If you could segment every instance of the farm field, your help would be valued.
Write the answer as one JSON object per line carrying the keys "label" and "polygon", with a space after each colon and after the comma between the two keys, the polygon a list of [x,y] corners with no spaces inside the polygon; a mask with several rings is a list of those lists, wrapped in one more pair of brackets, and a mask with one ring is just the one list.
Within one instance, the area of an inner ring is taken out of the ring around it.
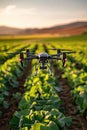
{"label": "farm field", "polygon": [[[87,130],[87,34],[78,36],[62,37],[45,36],[41,37],[38,36],[30,38],[31,37],[19,38],[5,38],[5,41],[2,37],[0,40],[0,130]],[[64,68],[61,61],[52,60],[48,65],[51,67],[51,75],[48,70],[41,70],[38,67],[38,72],[35,76],[36,71],[35,69],[38,65],[38,60],[24,61],[23,66],[20,64],[18,52],[24,51],[29,48],[32,53],[38,54],[42,52],[46,52],[50,55],[56,53],[56,50],[49,50],[52,48],[69,49],[76,52],[72,54],[67,55],[67,60]]]}

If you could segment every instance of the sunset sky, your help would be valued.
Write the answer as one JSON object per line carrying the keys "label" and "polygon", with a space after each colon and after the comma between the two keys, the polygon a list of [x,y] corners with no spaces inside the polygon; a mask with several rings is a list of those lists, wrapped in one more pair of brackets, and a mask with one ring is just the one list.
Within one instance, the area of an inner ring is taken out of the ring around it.
{"label": "sunset sky", "polygon": [[25,28],[29,27],[30,28],[39,27],[39,28],[52,26],[62,24],[71,22],[76,21],[87,21],[87,0],[0,0],[0,26],[9,26],[14,27]]}

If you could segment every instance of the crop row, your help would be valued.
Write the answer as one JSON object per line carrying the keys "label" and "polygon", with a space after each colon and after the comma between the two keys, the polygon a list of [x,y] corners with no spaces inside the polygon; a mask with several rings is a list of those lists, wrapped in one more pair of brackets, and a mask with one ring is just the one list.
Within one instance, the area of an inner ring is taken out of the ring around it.
{"label": "crop row", "polygon": [[0,55],[0,62],[1,60],[0,65],[5,63],[7,60],[12,58],[18,54],[15,52],[20,52],[24,50],[25,48],[29,47],[29,44],[27,45],[28,44],[24,45],[22,44],[21,46],[19,43],[19,47],[17,44],[16,46],[12,48],[7,51],[1,52]]}
{"label": "crop row", "polygon": [[[58,83],[54,76],[50,76],[46,71],[39,70],[38,75],[36,76],[34,76],[34,70],[32,70],[32,74],[27,78],[25,85],[25,92],[20,102],[18,107],[19,109],[19,111],[16,111],[14,114],[12,119],[10,123],[10,126],[12,130],[18,129],[19,130],[54,130],[52,129],[58,130],[63,129],[61,130],[66,130],[66,127],[70,125],[71,123],[71,119],[70,117],[66,117],[63,113],[63,111],[61,108],[61,101],[58,95],[58,93],[60,90]],[[36,66],[36,62],[32,64],[35,66]]]}
{"label": "crop row", "polygon": [[[2,114],[3,116],[5,110],[7,110],[10,106],[11,108],[9,101],[9,99],[11,96],[15,99],[15,98],[18,93],[16,94],[14,94],[12,95],[11,90],[13,89],[17,89],[18,87],[18,83],[17,79],[19,76],[20,78],[23,73],[25,66],[26,68],[27,63],[25,60],[24,65],[24,69],[19,62],[18,56],[13,55],[15,56],[14,57],[10,59],[6,60],[6,61],[5,63],[1,65],[0,70],[0,106],[1,104],[0,111],[0,117],[2,117]],[[27,47],[31,45],[21,45],[24,47],[22,49],[26,47],[27,46]],[[20,94],[19,95],[20,97]]]}
{"label": "crop row", "polygon": [[85,73],[83,69],[79,71],[80,70],[75,69],[75,67],[70,68],[69,65],[64,71],[63,77],[67,78],[72,91],[71,90],[73,97],[74,95],[74,100],[78,107],[78,109],[80,112],[82,114],[86,116],[87,116],[87,75],[86,71]]}
{"label": "crop row", "polygon": [[[71,88],[71,92],[73,96],[73,98],[75,102],[77,105],[79,112],[83,115],[87,117],[87,70],[86,72],[87,66],[86,68],[87,59],[85,59],[86,55],[84,52],[84,56],[77,51],[78,54],[74,53],[76,54],[73,54],[73,56],[69,55],[70,56],[66,56],[68,57],[65,68],[63,68],[61,63],[57,63],[58,67],[62,70],[63,70],[64,74],[63,72],[63,78],[67,78],[69,84]],[[81,58],[82,60],[80,63]],[[67,46],[65,45],[64,45],[65,47]]]}

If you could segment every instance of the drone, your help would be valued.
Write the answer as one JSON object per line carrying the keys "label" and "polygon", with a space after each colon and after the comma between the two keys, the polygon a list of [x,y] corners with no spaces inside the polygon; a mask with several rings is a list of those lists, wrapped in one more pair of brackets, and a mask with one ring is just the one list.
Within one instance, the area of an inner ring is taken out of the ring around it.
{"label": "drone", "polygon": [[[56,50],[56,54],[53,54],[51,55],[46,52],[42,52],[39,54],[32,54],[30,51],[30,49],[26,49],[26,52],[22,52],[24,51],[16,53],[20,55],[20,62],[23,67],[23,63],[26,59],[28,61],[36,59],[38,61],[38,65],[36,69],[36,74],[38,70],[39,67],[41,70],[47,70],[45,69],[50,68],[49,71],[51,71],[51,68],[47,65],[50,63],[51,64],[50,60],[51,61],[54,60],[58,60],[56,61],[61,60],[62,62],[63,67],[64,67],[66,62],[67,56],[67,54],[75,53],[75,51],[63,49],[62,49],[51,48],[47,50]],[[26,58],[25,56],[26,54]]]}

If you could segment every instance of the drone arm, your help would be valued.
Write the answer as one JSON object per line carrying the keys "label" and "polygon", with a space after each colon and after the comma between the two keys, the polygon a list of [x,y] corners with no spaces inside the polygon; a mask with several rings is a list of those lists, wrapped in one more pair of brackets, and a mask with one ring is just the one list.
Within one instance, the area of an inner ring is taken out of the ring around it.
{"label": "drone arm", "polygon": [[51,55],[51,57],[57,56],[57,57],[61,55],[66,54],[77,53],[74,51],[66,51],[64,52],[59,52],[61,53]]}
{"label": "drone arm", "polygon": [[52,56],[48,59],[60,60],[62,59],[60,57],[56,57]]}
{"label": "drone arm", "polygon": [[51,57],[58,56],[62,55],[61,54],[60,52],[59,54],[55,54],[51,55]]}
{"label": "drone arm", "polygon": [[57,57],[59,58],[54,57],[50,59],[61,60],[61,58]]}
{"label": "drone arm", "polygon": [[30,56],[32,57],[27,57],[23,59],[26,60],[30,60],[35,59],[39,59],[39,57],[37,56]]}

